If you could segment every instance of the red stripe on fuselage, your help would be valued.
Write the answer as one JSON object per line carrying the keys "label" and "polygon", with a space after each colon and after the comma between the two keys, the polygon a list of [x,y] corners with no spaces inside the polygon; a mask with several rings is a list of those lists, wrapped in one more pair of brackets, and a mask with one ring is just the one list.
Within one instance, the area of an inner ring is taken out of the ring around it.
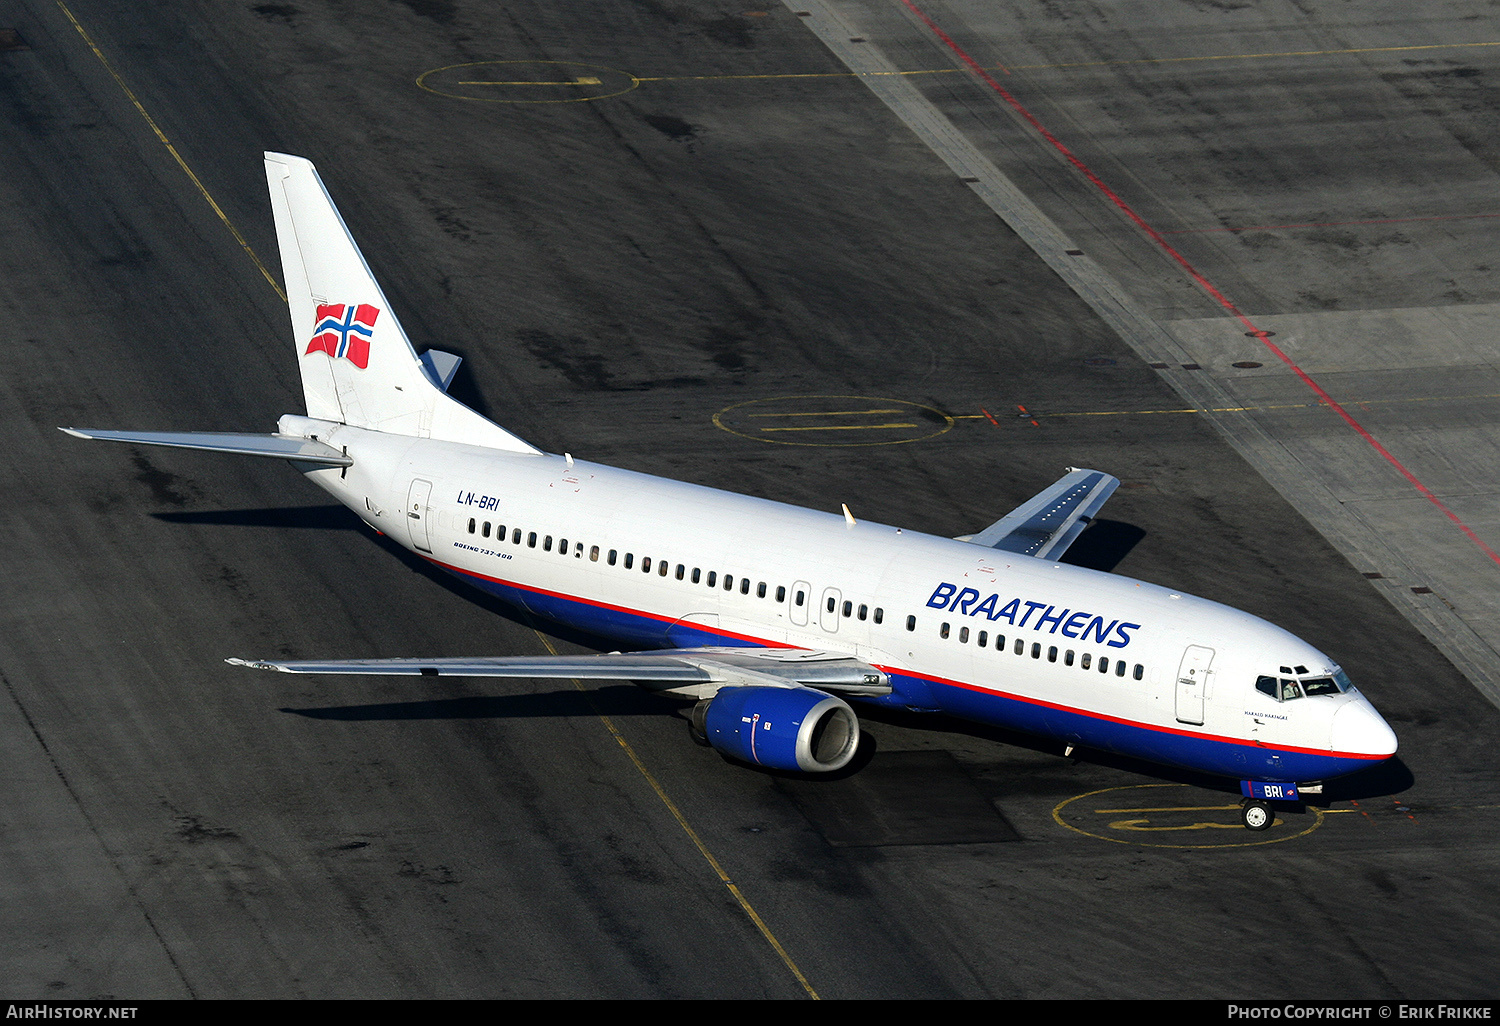
{"label": "red stripe on fuselage", "polygon": [[[884,673],[905,676],[1044,708],[1051,709],[1131,728],[1232,745],[1250,745],[1273,752],[1285,752],[1336,758],[1382,760],[1388,756],[1363,753],[1342,752],[1285,745],[1266,745],[1243,739],[1146,723],[1021,695],[899,667],[873,664]],[[448,564],[429,556],[424,556],[428,561],[445,570],[464,576],[479,578],[510,588],[656,621],[669,626],[680,619],[515,582]],[[691,629],[749,642],[766,648],[806,648],[799,645],[773,641],[690,622]]]}

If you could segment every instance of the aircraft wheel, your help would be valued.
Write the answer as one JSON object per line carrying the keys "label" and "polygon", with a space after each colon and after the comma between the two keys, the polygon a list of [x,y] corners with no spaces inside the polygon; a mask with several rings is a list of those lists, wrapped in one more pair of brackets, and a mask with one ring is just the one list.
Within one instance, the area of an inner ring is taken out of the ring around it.
{"label": "aircraft wheel", "polygon": [[1254,831],[1263,831],[1270,828],[1274,822],[1274,814],[1271,809],[1266,803],[1258,801],[1252,801],[1244,804],[1242,808],[1242,822],[1247,829]]}

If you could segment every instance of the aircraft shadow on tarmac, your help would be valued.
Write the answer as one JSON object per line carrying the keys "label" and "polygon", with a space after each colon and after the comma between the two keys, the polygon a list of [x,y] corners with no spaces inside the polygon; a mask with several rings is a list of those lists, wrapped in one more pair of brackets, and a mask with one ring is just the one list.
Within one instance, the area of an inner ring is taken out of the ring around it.
{"label": "aircraft shadow on tarmac", "polygon": [[1066,552],[1060,561],[1071,565],[1111,573],[1147,534],[1142,528],[1125,522],[1103,519],[1095,519]]}
{"label": "aircraft shadow on tarmac", "polygon": [[302,507],[290,507],[151,514],[154,518],[166,523],[211,526],[320,529],[325,530],[353,530],[360,526],[360,521],[342,505],[331,504],[322,506]]}

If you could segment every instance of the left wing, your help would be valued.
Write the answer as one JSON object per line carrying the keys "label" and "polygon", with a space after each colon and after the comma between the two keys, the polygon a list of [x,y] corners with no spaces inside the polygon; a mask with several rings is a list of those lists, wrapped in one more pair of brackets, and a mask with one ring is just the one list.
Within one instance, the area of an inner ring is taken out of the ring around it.
{"label": "left wing", "polygon": [[892,691],[887,675],[875,667],[842,653],[803,649],[733,648],[668,649],[652,652],[573,656],[287,661],[227,659],[229,664],[292,673],[599,679],[634,681],[656,690],[693,698],[711,698],[721,687],[754,685],[790,688],[804,686],[849,695],[883,695]]}
{"label": "left wing", "polygon": [[1096,470],[1068,468],[1069,473],[981,532],[956,539],[978,545],[1049,560],[1058,560],[1088,525],[1093,517],[1120,484],[1117,478]]}

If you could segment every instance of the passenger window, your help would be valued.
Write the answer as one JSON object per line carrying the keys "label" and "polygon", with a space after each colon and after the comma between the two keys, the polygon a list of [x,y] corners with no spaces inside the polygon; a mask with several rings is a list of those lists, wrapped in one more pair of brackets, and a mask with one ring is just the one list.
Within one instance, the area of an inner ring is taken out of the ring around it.
{"label": "passenger window", "polygon": [[796,606],[800,607],[804,604],[805,598],[805,592],[798,590],[795,597],[795,602]]}
{"label": "passenger window", "polygon": [[568,542],[566,538],[560,539],[558,551],[560,555],[566,557],[569,551]]}
{"label": "passenger window", "polygon": [[612,549],[608,551],[607,561],[608,565],[612,566],[616,565],[617,559],[617,550]]}
{"label": "passenger window", "polygon": [[529,548],[535,548],[537,541],[537,532],[529,532],[527,542]]}
{"label": "passenger window", "polygon": [[[830,595],[827,600],[827,611],[830,613],[834,613],[836,606],[836,599]],[[944,625],[945,633],[947,625]],[[946,633],[944,635],[946,638]]]}
{"label": "passenger window", "polygon": [[852,607],[852,601],[846,600],[843,604],[842,615],[846,618],[851,615]]}
{"label": "passenger window", "polygon": [[691,573],[691,583],[696,584],[700,583],[701,577],[701,569],[694,567]]}
{"label": "passenger window", "polygon": [[1132,678],[1138,681],[1143,678],[1144,667],[1143,664],[1135,664]]}
{"label": "passenger window", "polygon": [[495,529],[495,535],[496,539],[503,542],[506,535],[506,529],[504,525],[501,525]]}
{"label": "passenger window", "polygon": [[486,522],[482,525],[481,536],[485,538],[489,538],[491,531],[491,526],[490,522]]}
{"label": "passenger window", "polygon": [[1047,658],[1049,662],[1053,663],[1057,662],[1058,650],[1056,646],[1049,646]]}
{"label": "passenger window", "polygon": [[1081,657],[1080,664],[1081,668],[1085,670],[1089,669],[1091,665],[1091,653],[1084,653]]}
{"label": "passenger window", "polygon": [[634,559],[633,553],[627,552],[624,557],[623,567],[628,570],[633,569]]}
{"label": "passenger window", "polygon": [[997,634],[995,637],[995,648],[997,652],[1002,652],[1005,650],[1006,640],[1004,635]]}
{"label": "passenger window", "polygon": [[1070,666],[1074,665],[1075,654],[1074,650],[1067,650],[1064,655],[1064,662],[1066,666]]}
{"label": "passenger window", "polygon": [[599,558],[600,552],[599,546],[595,545],[590,548],[590,561],[597,562]]}
{"label": "passenger window", "polygon": [[940,624],[940,637],[944,639],[948,638],[950,634],[950,625],[947,621]]}
{"label": "passenger window", "polygon": [[725,591],[733,591],[734,579],[732,575],[725,574],[723,586]]}
{"label": "passenger window", "polygon": [[916,617],[913,615],[908,615],[906,622],[906,629],[910,632],[915,631],[916,621]]}
{"label": "passenger window", "polygon": [[1126,662],[1123,660],[1116,660],[1116,676],[1120,677],[1124,677],[1126,672],[1127,666]]}
{"label": "passenger window", "polygon": [[547,552],[551,552],[553,540],[552,536],[548,535],[544,537],[543,550]]}
{"label": "passenger window", "polygon": [[1105,658],[1100,658],[1098,665],[1099,673],[1104,674],[1108,672],[1109,664],[1109,659]]}
{"label": "passenger window", "polygon": [[1017,638],[1014,644],[1014,654],[1019,656],[1024,654],[1025,643],[1023,638]]}
{"label": "passenger window", "polygon": [[581,558],[583,554],[584,545],[581,542],[575,543],[574,558]]}
{"label": "passenger window", "polygon": [[658,560],[658,576],[665,577],[667,576],[670,568],[668,562],[664,560]]}
{"label": "passenger window", "polygon": [[757,586],[757,597],[762,599],[766,597],[767,591],[767,586],[765,582],[760,582]]}
{"label": "passenger window", "polygon": [[512,543],[518,545],[521,543],[522,533],[521,529],[517,528],[513,530]]}
{"label": "passenger window", "polygon": [[710,571],[707,573],[706,584],[707,587],[712,588],[715,586],[717,575],[715,571]]}
{"label": "passenger window", "polygon": [[960,628],[959,637],[959,641],[962,643],[968,643],[970,629],[966,626]]}
{"label": "passenger window", "polygon": [[652,564],[652,561],[650,557],[642,557],[642,569],[644,573],[650,573]]}
{"label": "passenger window", "polygon": [[473,534],[476,532],[476,521],[474,518],[470,518],[468,524],[468,533]]}
{"label": "passenger window", "polygon": [[779,604],[786,600],[786,590],[785,586],[778,586],[775,595],[775,601]]}
{"label": "passenger window", "polygon": [[877,606],[874,611],[874,623],[879,624],[883,624],[883,608]]}
{"label": "passenger window", "polygon": [[858,608],[857,615],[859,620],[863,621],[867,618],[868,606],[862,603]]}
{"label": "passenger window", "polygon": [[685,566],[681,564],[676,565],[675,579],[679,581],[684,580],[685,574]]}
{"label": "passenger window", "polygon": [[1032,648],[1031,657],[1034,659],[1040,659],[1041,645],[1038,643],[1033,643]]}
{"label": "passenger window", "polygon": [[742,578],[740,584],[740,593],[747,596],[749,592],[750,582],[748,578]]}

